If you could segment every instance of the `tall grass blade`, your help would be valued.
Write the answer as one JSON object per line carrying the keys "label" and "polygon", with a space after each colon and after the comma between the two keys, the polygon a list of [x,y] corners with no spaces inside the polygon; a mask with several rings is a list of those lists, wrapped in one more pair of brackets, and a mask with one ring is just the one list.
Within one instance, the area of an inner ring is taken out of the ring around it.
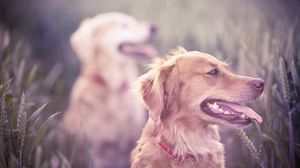
{"label": "tall grass blade", "polygon": [[288,112],[289,116],[288,121],[289,137],[289,148],[290,162],[290,166],[291,168],[295,168],[295,149],[294,144],[295,146],[294,133],[293,124],[293,120],[292,116],[293,112],[292,110]]}
{"label": "tall grass blade", "polygon": [[38,117],[40,114],[44,109],[47,105],[47,103],[44,104],[31,114],[31,115],[28,120],[28,122],[32,123],[35,122],[35,121]]}
{"label": "tall grass blade", "polygon": [[8,168],[22,168],[22,165],[21,167],[18,163],[17,165],[18,162],[18,159],[14,156],[16,155],[14,155],[11,153],[10,152],[8,163]]}
{"label": "tall grass blade", "polygon": [[281,86],[281,89],[285,103],[290,104],[291,100],[290,92],[290,88],[287,75],[287,71],[284,58],[281,55],[279,58],[279,78]]}
{"label": "tall grass blade", "polygon": [[49,127],[51,123],[55,118],[55,117],[61,113],[62,112],[58,112],[52,115],[48,118],[47,119],[42,125],[37,132],[37,133],[33,141],[31,146],[30,153],[32,153],[40,143]]}
{"label": "tall grass blade", "polygon": [[34,168],[40,168],[41,167],[42,153],[42,147],[40,146],[38,146],[36,150],[35,155]]}
{"label": "tall grass blade", "polygon": [[73,165],[77,150],[78,145],[77,147],[77,141],[76,137],[73,137],[72,140],[71,144],[73,145],[71,145],[72,149],[71,148],[72,153],[71,151],[70,163],[71,167]]}
{"label": "tall grass blade", "polygon": [[18,156],[18,161],[19,165],[22,165],[22,155],[25,139],[26,128],[27,118],[27,114],[25,108],[25,95],[23,91],[21,98],[20,106],[19,109],[17,117],[17,130],[19,131],[18,138]]}
{"label": "tall grass blade", "polygon": [[258,162],[259,163],[261,163],[260,156],[260,154],[256,148],[253,143],[250,139],[242,129],[239,129],[238,132],[238,134],[242,140],[249,150],[251,154]]}
{"label": "tall grass blade", "polygon": [[26,87],[30,87],[29,86],[33,81],[35,78],[36,77],[39,66],[39,64],[35,64],[31,70],[30,71],[26,81]]}
{"label": "tall grass blade", "polygon": [[8,126],[6,126],[8,122],[8,115],[6,109],[6,100],[5,102],[4,97],[3,95],[0,99],[0,103],[2,104],[0,104],[1,108],[0,111],[1,109],[1,115],[0,113],[1,117],[1,121],[0,125],[2,128],[0,129],[6,130],[4,129]]}
{"label": "tall grass blade", "polygon": [[293,84],[298,86],[299,88],[300,86],[300,81],[299,76],[296,65],[294,59],[291,63],[291,71],[293,82]]}
{"label": "tall grass blade", "polygon": [[58,155],[62,161],[61,167],[64,168],[71,168],[71,166],[68,160],[65,156],[66,155],[62,154],[59,150],[58,153],[57,151]]}
{"label": "tall grass blade", "polygon": [[0,95],[2,95],[6,93],[10,87],[12,83],[13,79],[10,79],[7,81],[2,85],[0,85]]}
{"label": "tall grass blade", "polygon": [[22,81],[23,83],[24,74],[26,63],[25,59],[22,59],[20,65],[18,66],[18,70],[16,76],[16,84],[18,91],[22,91],[19,89],[22,89],[22,83],[23,85]]}

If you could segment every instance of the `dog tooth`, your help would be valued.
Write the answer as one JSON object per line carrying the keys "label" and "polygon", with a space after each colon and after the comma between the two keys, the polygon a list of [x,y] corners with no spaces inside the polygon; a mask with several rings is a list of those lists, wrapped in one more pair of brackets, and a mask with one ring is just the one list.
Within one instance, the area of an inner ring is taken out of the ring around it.
{"label": "dog tooth", "polygon": [[225,110],[224,114],[230,114],[230,112],[226,111]]}
{"label": "dog tooth", "polygon": [[209,104],[210,109],[211,108],[214,108],[215,110],[215,106],[213,104]]}
{"label": "dog tooth", "polygon": [[241,114],[241,118],[245,118],[246,117],[245,114]]}
{"label": "dog tooth", "polygon": [[219,106],[215,101],[213,105],[218,108],[219,108]]}

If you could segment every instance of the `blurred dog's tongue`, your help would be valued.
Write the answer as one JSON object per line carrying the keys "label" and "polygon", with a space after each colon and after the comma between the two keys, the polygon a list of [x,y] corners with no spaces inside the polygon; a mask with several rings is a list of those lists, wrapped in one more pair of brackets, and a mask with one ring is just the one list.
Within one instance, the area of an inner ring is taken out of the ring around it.
{"label": "blurred dog's tongue", "polygon": [[223,102],[217,104],[223,104],[231,108],[236,111],[244,114],[248,117],[252,119],[254,119],[260,123],[262,123],[262,117],[256,113],[253,109],[249,108],[249,107],[236,104],[229,103]]}
{"label": "blurred dog's tongue", "polygon": [[156,50],[150,45],[146,44],[130,44],[128,45],[124,45],[122,49],[124,53],[129,54],[131,54],[141,56],[147,58],[152,58],[157,56],[158,55]]}

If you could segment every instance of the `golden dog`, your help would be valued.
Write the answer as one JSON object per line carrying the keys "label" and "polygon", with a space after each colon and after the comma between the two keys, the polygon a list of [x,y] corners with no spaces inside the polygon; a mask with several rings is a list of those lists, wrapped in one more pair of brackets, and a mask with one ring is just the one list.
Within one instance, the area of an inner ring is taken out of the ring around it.
{"label": "golden dog", "polygon": [[[122,13],[106,13],[84,20],[76,32],[71,35],[71,45],[79,59],[81,64],[81,71],[72,89],[71,94],[69,107],[65,114],[62,122],[62,126],[66,133],[76,138],[80,147],[78,152],[82,155],[76,158],[76,162],[83,163],[88,155],[82,152],[84,144],[89,144],[84,147],[90,146],[86,150],[90,157],[92,163],[92,167],[103,168],[116,168],[129,166],[129,156],[134,144],[141,132],[145,121],[145,116],[142,104],[134,101],[135,97],[131,90],[132,86],[138,75],[137,63],[140,59],[156,57],[156,50],[149,43],[155,34],[156,28],[150,23],[139,21],[132,17]],[[75,166],[82,167],[80,164]]]}
{"label": "golden dog", "polygon": [[223,146],[219,141],[220,139],[217,125],[223,124],[232,126],[241,127],[251,124],[251,120],[256,120],[261,123],[262,119],[258,114],[251,109],[240,104],[243,102],[254,100],[262,94],[264,87],[264,81],[260,79],[236,75],[230,72],[227,65],[210,55],[196,51],[188,52],[181,47],[178,51],[171,53],[167,60],[158,59],[150,67],[150,71],[139,78],[140,87],[140,93],[145,105],[149,111],[149,117],[148,122],[144,128],[142,135],[136,147],[132,152],[131,163],[131,168],[191,168],[195,167],[204,168],[224,168],[224,150]]}

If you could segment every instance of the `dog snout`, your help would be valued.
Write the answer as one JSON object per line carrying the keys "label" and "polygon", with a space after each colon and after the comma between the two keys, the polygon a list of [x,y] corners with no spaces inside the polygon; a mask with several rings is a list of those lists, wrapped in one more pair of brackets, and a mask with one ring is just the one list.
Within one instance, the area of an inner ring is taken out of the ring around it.
{"label": "dog snout", "polygon": [[256,79],[249,80],[251,81],[249,82],[252,88],[256,89],[258,91],[262,92],[264,89],[264,81],[261,79],[258,78]]}

